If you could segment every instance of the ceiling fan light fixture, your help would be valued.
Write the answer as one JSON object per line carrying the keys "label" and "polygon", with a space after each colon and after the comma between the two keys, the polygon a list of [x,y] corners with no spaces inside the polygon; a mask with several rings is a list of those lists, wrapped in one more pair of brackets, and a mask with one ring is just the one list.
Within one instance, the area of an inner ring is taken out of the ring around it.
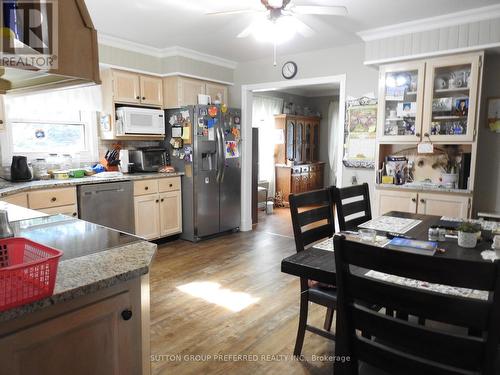
{"label": "ceiling fan light fixture", "polygon": [[267,18],[256,21],[252,27],[252,33],[256,40],[260,42],[270,43],[278,45],[286,42],[292,39],[296,34],[298,30],[298,26],[294,17],[281,17],[277,19],[271,19]]}

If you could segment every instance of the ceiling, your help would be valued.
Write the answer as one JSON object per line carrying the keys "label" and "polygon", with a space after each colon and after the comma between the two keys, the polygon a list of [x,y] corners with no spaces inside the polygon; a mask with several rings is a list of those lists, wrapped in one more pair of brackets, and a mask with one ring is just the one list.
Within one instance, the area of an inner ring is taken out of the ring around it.
{"label": "ceiling", "polygon": [[[256,42],[252,37],[241,39],[235,37],[252,22],[254,15],[246,14],[215,16],[207,16],[204,12],[259,6],[260,0],[107,0],[85,0],[96,28],[100,33],[124,39],[144,45],[161,49],[176,46],[187,48],[200,52],[240,62],[268,57],[272,56],[272,45]],[[496,4],[500,0],[338,0],[294,0],[297,5],[342,5],[347,7],[349,13],[347,17],[323,16],[301,16],[300,18],[316,31],[315,35],[307,38],[298,35],[285,44],[279,46],[278,53],[282,54],[295,53],[350,44],[361,40],[355,33],[364,30]]]}

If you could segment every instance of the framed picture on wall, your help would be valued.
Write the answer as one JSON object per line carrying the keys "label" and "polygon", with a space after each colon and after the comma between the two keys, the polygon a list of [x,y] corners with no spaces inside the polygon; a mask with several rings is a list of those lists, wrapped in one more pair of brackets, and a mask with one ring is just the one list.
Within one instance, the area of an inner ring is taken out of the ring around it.
{"label": "framed picture on wall", "polygon": [[353,168],[358,168],[373,169],[375,164],[376,140],[377,116],[377,100],[363,97],[358,99],[347,101],[346,105],[344,155],[343,163],[346,167]]}
{"label": "framed picture on wall", "polygon": [[488,99],[488,103],[487,124],[488,128],[493,132],[500,133],[500,97],[493,97]]}

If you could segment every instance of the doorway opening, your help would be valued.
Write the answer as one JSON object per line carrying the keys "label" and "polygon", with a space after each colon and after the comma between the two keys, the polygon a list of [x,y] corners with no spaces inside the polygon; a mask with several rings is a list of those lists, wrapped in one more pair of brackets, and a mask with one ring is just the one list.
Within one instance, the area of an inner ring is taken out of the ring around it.
{"label": "doorway opening", "polygon": [[293,237],[288,206],[288,194],[313,190],[336,184],[336,180],[341,182],[342,144],[344,129],[345,75],[337,76],[243,86],[242,94],[243,138],[242,193],[242,230],[249,230],[253,229]]}

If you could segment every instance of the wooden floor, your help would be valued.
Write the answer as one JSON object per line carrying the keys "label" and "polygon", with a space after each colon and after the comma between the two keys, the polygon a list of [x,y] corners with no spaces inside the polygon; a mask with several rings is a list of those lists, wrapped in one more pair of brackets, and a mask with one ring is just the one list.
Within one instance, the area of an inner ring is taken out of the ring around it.
{"label": "wooden floor", "polygon": [[[297,361],[291,357],[297,329],[299,305],[299,279],[280,272],[280,261],[295,252],[289,213],[289,209],[277,209],[274,215],[266,216],[263,212],[259,214],[260,223],[252,231],[233,234],[194,244],[180,240],[160,246],[151,273],[151,345],[153,374],[253,374],[297,374],[332,375],[333,363],[317,356],[334,356],[334,343],[307,332],[303,352],[306,361]],[[310,310],[310,323],[322,326],[325,309],[314,304]],[[214,301],[208,302],[194,295],[201,287],[203,295],[210,295]],[[255,302],[239,311],[232,311],[244,307],[236,302],[245,302],[245,298]],[[194,291],[190,294],[184,290],[190,287]]]}

